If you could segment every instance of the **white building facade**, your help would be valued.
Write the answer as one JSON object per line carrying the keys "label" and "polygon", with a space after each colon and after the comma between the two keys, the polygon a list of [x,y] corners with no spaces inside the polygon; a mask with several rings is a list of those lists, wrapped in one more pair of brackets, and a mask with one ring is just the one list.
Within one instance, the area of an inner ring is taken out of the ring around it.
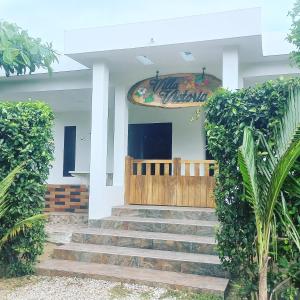
{"label": "white building facade", "polygon": [[[67,186],[89,184],[89,219],[96,220],[110,215],[112,206],[124,204],[125,158],[134,147],[128,144],[128,135],[138,131],[138,126],[132,126],[129,133],[129,125],[156,124],[170,124],[158,128],[156,133],[169,127],[169,159],[179,157],[184,160],[203,160],[208,159],[205,149],[204,111],[198,121],[190,122],[197,107],[164,108],[137,105],[127,100],[128,92],[135,83],[147,78],[164,75],[201,73],[204,66],[206,73],[220,79],[223,87],[233,90],[283,76],[298,76],[299,70],[290,66],[288,56],[291,47],[277,34],[262,34],[261,29],[261,12],[259,8],[232,11],[165,20],[68,31],[65,34],[65,56],[60,59],[71,61],[72,65],[55,71],[51,77],[44,73],[0,79],[0,99],[13,100],[42,99],[53,108],[55,115],[54,137],[55,141],[55,159],[47,183],[51,185]],[[68,143],[73,144],[74,154],[71,150],[74,170],[65,170],[66,162],[70,157],[66,151]],[[158,153],[156,159],[166,159]],[[75,176],[70,176],[69,171],[75,171]],[[156,151],[160,146],[155,144]]]}

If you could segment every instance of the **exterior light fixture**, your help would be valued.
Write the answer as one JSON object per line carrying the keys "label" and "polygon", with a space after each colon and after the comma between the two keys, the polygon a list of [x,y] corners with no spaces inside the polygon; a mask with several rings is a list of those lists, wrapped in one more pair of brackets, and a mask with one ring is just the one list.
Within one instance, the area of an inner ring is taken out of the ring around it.
{"label": "exterior light fixture", "polygon": [[150,65],[154,64],[147,56],[143,55],[139,56],[136,56],[136,59],[140,62],[145,65]]}
{"label": "exterior light fixture", "polygon": [[180,52],[181,57],[186,61],[188,62],[196,60],[195,59],[193,55],[192,52],[188,51],[182,51],[184,52]]}

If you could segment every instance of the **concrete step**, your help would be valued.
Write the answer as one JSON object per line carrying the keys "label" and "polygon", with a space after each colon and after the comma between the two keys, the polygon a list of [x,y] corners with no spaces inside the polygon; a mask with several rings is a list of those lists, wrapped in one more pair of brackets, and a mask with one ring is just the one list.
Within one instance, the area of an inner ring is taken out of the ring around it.
{"label": "concrete step", "polygon": [[203,236],[214,236],[215,231],[218,224],[218,221],[187,220],[173,219],[147,218],[131,217],[111,216],[100,220],[99,226],[104,229],[111,229],[141,231],[158,232],[179,234],[183,234]]}
{"label": "concrete step", "polygon": [[83,229],[87,229],[88,228],[86,224],[82,225],[66,224],[46,224],[45,228],[46,234],[46,239],[48,242],[55,243],[67,243],[71,242],[73,232],[75,231],[79,231]]}
{"label": "concrete step", "polygon": [[82,226],[88,223],[88,214],[83,213],[79,213],[59,212],[49,212],[51,213],[46,213],[47,217],[47,224],[52,225],[62,225],[66,224],[75,225],[80,225]]}
{"label": "concrete step", "polygon": [[215,210],[211,208],[203,208],[185,207],[163,206],[127,205],[122,206],[114,207],[113,206],[112,213],[113,216],[123,216],[138,217],[174,219],[202,220],[213,221],[217,221],[217,216],[216,218]]}
{"label": "concrete step", "polygon": [[152,232],[121,230],[90,228],[75,231],[72,236],[72,242],[105,245],[146,249],[151,249],[171,251],[193,253],[216,254],[216,242],[214,237],[207,237],[191,235],[172,234],[168,233]]}
{"label": "concrete step", "polygon": [[213,255],[188,253],[156,250],[133,248],[122,247],[102,245],[88,244],[71,243],[54,248],[53,259],[69,260],[89,262],[104,264],[121,265],[121,266],[160,270],[210,276],[223,277],[227,275],[222,269],[220,261],[218,257]]}
{"label": "concrete step", "polygon": [[174,272],[153,270],[111,265],[92,263],[64,260],[57,260],[53,259],[40,263],[37,267],[37,272],[39,275],[54,276],[74,276],[84,278],[91,278],[105,280],[118,281],[152,286],[155,287],[161,287],[173,289],[181,289],[200,292],[210,293],[219,296],[224,297],[225,292],[228,284],[228,279],[179,273]]}

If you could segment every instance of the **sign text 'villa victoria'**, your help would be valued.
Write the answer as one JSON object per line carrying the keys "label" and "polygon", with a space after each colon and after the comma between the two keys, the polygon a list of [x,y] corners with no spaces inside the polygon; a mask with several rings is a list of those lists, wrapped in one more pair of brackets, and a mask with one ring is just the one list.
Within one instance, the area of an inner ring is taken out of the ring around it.
{"label": "sign text 'villa victoria'", "polygon": [[128,99],[132,102],[136,104],[169,108],[199,106],[204,103],[208,96],[220,86],[221,86],[221,81],[217,78],[209,74],[193,73],[187,74],[175,74],[158,76],[143,80],[135,84],[130,90],[128,94]]}

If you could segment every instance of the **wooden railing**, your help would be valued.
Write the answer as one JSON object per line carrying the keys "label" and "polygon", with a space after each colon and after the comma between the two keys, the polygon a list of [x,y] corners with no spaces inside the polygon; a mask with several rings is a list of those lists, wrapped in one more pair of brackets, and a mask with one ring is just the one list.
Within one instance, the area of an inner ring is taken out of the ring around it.
{"label": "wooden railing", "polygon": [[129,204],[158,205],[192,206],[197,207],[215,207],[213,192],[215,184],[215,176],[218,171],[218,167],[216,161],[212,160],[181,160],[179,157],[172,160],[142,160],[134,159],[130,157],[126,157],[125,174],[125,201]]}

